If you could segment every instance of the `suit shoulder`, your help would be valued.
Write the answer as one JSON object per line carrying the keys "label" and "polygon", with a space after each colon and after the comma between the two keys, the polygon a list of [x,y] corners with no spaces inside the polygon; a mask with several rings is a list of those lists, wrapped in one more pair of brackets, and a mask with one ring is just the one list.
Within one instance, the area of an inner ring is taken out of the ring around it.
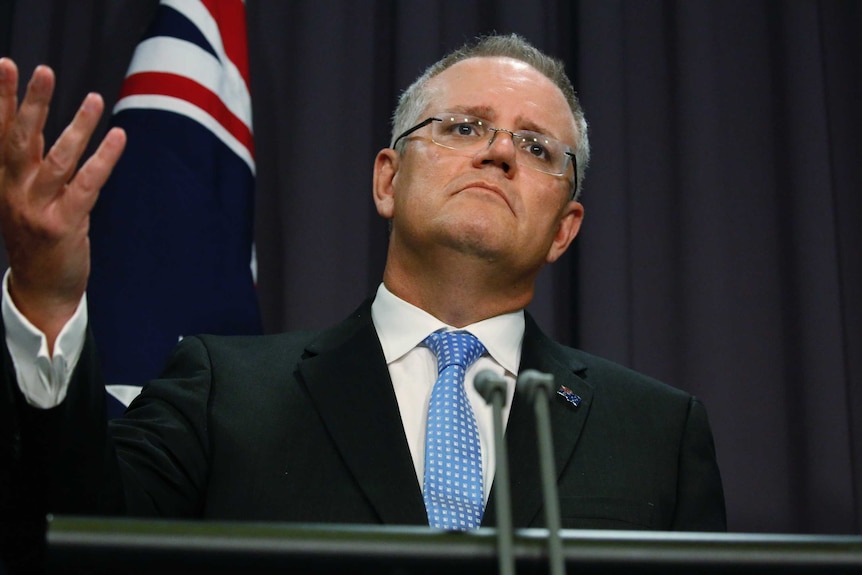
{"label": "suit shoulder", "polygon": [[559,342],[546,335],[531,316],[526,314],[526,328],[522,358],[522,369],[526,359],[527,367],[536,366],[540,369],[550,367],[559,373],[572,373],[579,378],[589,387],[602,394],[617,394],[636,397],[640,394],[648,394],[655,396],[673,397],[686,402],[693,398],[691,394],[670,385],[656,378],[611,360]]}
{"label": "suit shoulder", "polygon": [[222,335],[202,334],[185,338],[179,345],[177,349],[199,347],[199,352],[207,354],[211,359],[222,358],[230,358],[234,360],[240,357],[249,362],[264,361],[271,361],[274,356],[283,359],[299,359],[303,354],[307,346],[321,333],[315,330],[298,330],[275,334],[259,335]]}
{"label": "suit shoulder", "polygon": [[248,368],[256,373],[266,372],[281,373],[286,369],[290,370],[307,356],[317,354],[320,349],[332,345],[365,325],[370,325],[370,300],[367,300],[343,322],[327,328],[310,330],[294,330],[272,334],[258,335],[228,335],[200,334],[184,338],[175,349],[174,358],[179,357],[209,364],[214,368],[224,369],[229,367],[234,373]]}
{"label": "suit shoulder", "polygon": [[572,364],[578,366],[578,375],[594,387],[606,389],[613,388],[627,393],[654,394],[675,397],[680,400],[687,401],[693,398],[691,394],[654,377],[603,357],[598,356],[579,349],[560,345]]}

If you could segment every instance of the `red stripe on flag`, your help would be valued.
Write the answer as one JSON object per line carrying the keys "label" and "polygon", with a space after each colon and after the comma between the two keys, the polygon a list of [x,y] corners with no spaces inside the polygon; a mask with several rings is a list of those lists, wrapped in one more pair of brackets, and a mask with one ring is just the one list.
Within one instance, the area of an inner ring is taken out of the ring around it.
{"label": "red stripe on flag", "polygon": [[238,69],[250,92],[250,81],[248,61],[247,34],[245,3],[241,0],[202,0],[202,2],[217,23],[226,55]]}
{"label": "red stripe on flag", "polygon": [[134,74],[126,78],[123,84],[119,98],[134,95],[161,95],[174,97],[188,102],[200,108],[217,120],[224,128],[249,150],[250,155],[254,159],[254,146],[251,130],[234,114],[227,108],[219,96],[198,83],[186,77],[162,72],[144,72]]}

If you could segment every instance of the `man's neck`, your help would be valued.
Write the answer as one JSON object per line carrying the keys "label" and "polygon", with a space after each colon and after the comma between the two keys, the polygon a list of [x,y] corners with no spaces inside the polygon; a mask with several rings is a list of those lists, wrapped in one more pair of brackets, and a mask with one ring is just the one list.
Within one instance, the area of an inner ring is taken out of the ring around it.
{"label": "man's neck", "polygon": [[459,265],[455,262],[447,262],[447,266],[416,266],[416,270],[396,262],[389,261],[384,272],[383,281],[387,288],[395,295],[432,315],[452,327],[462,327],[486,319],[525,308],[532,298],[534,291],[534,281],[526,279],[520,282],[496,276],[491,269],[480,265]]}

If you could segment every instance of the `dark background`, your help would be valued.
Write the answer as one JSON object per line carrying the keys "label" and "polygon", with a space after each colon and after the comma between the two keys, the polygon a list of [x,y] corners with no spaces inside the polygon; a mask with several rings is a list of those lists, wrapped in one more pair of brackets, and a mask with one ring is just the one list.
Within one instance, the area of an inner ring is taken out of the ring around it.
{"label": "dark background", "polygon": [[[260,297],[267,331],[330,325],[349,313],[380,282],[386,250],[386,225],[376,214],[369,194],[374,153],[389,142],[389,118],[398,94],[430,63],[479,32],[515,32],[566,62],[590,122],[593,157],[584,185],[585,224],[568,255],[544,273],[531,309],[545,329],[563,341],[638,369],[700,396],[709,408],[726,488],[730,529],[743,532],[862,533],[862,158],[862,2],[799,0],[583,0],[579,2],[504,0],[356,0],[279,1],[247,0],[257,167],[256,227]],[[53,66],[59,85],[45,135],[52,143],[88,91],[100,91],[112,107],[134,48],[158,0],[0,0],[0,53],[14,57],[25,80],[38,62]]]}

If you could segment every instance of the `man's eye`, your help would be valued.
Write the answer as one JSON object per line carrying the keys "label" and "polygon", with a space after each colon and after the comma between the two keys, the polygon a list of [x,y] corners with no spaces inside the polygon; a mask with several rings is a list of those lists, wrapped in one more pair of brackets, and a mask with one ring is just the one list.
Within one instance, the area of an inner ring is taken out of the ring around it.
{"label": "man's eye", "polygon": [[471,136],[478,135],[479,132],[476,125],[471,123],[458,123],[451,128],[451,132],[456,135],[461,136]]}
{"label": "man's eye", "polygon": [[528,145],[527,151],[531,154],[537,157],[541,158],[545,158],[548,156],[548,152],[545,147],[537,143],[533,143]]}

